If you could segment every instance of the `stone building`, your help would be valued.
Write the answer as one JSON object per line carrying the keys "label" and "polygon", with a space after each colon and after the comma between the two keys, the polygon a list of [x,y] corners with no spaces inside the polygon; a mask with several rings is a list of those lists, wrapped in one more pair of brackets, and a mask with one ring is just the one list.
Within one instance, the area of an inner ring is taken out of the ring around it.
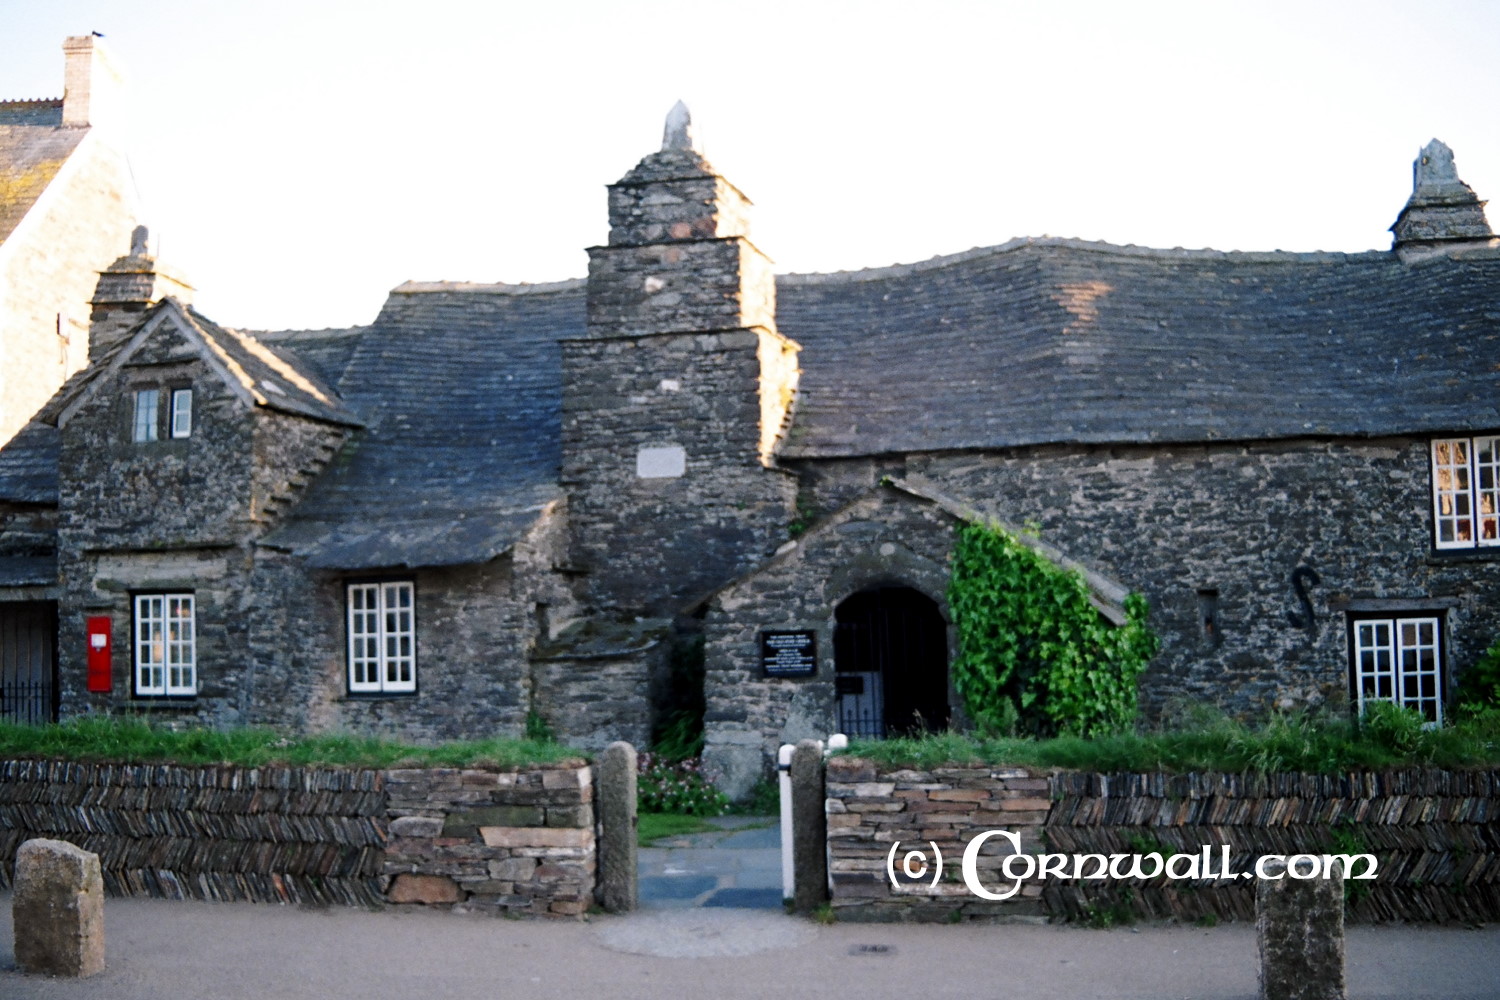
{"label": "stone building", "polygon": [[669,118],[663,145],[608,189],[609,243],[591,249],[588,278],[549,285],[403,284],[367,329],[254,334],[215,325],[168,291],[143,243],[99,278],[89,363],[0,454],[0,601],[54,601],[60,714],[129,710],[168,720],[379,732],[420,740],[519,733],[537,722],[582,745],[648,739],[679,669],[701,651],[707,759],[736,793],[749,788],[778,742],[842,729],[878,733],[963,719],[947,673],[955,641],[944,597],[955,523],[980,518],[1033,527],[1042,553],[1083,573],[1101,614],[1118,621],[1126,593],[1143,592],[1164,646],[1140,682],[1146,710],[1160,714],[1178,700],[1216,701],[1237,712],[1389,697],[1441,719],[1460,671],[1499,635],[1500,249],[1441,142],[1424,148],[1390,251],[1349,254],[1168,251],[1032,238],[912,265],[838,274],[777,276],[748,233],[749,201],[696,150],[681,106]]}
{"label": "stone building", "polygon": [[[135,224],[135,193],[120,141],[121,78],[96,36],[65,39],[64,96],[56,99],[0,100],[0,446],[14,437],[68,376],[86,365],[90,304],[99,272],[121,253]],[[51,675],[57,623],[55,601],[20,598],[0,603],[0,717],[46,715],[55,701]],[[51,575],[27,560],[18,565],[0,566],[0,586],[27,586],[48,583]],[[11,504],[0,500],[0,533],[11,520]],[[28,523],[34,515],[27,508],[21,518]]]}
{"label": "stone building", "polygon": [[65,40],[65,94],[60,99],[0,100],[0,445],[9,440],[64,381],[86,364],[89,305],[98,272],[118,257],[136,223],[135,195],[119,139],[121,88],[120,75],[97,37],[83,36]]}

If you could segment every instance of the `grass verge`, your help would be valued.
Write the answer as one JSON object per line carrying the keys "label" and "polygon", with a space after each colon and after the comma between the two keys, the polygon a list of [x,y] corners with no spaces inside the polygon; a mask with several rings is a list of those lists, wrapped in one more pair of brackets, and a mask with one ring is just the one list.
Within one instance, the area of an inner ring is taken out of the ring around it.
{"label": "grass verge", "polygon": [[652,846],[655,842],[668,837],[682,836],[718,830],[720,828],[700,817],[668,813],[638,812],[638,844],[642,847]]}
{"label": "grass verge", "polygon": [[1001,764],[1105,772],[1188,772],[1192,771],[1329,773],[1417,766],[1460,768],[1500,765],[1500,708],[1473,713],[1449,726],[1427,729],[1414,714],[1381,704],[1360,721],[1322,715],[1298,714],[1278,716],[1258,727],[1220,716],[1197,716],[1171,729],[1088,738],[1066,737],[1039,739],[1012,737],[983,738],[951,732],[881,740],[855,739],[845,753],[873,759],[887,766],[928,768],[945,764]]}
{"label": "grass verge", "polygon": [[34,726],[0,722],[0,757],[51,757],[88,761],[129,762],[168,762],[194,765],[227,763],[251,767],[269,765],[364,767],[525,766],[583,758],[581,751],[548,741],[495,739],[417,746],[379,738],[338,733],[295,737],[261,728],[171,730],[140,719],[81,718],[56,725]]}

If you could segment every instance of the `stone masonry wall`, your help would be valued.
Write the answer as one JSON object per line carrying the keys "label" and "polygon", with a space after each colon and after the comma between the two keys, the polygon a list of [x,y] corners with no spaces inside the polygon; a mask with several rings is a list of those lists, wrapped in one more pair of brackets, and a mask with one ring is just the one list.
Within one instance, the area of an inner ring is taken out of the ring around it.
{"label": "stone masonry wall", "polygon": [[[883,768],[860,758],[834,757],[827,764],[827,822],[834,907],[840,918],[873,920],[1038,919],[1203,918],[1254,919],[1254,879],[1027,880],[1008,901],[985,901],[970,892],[958,874],[965,845],[989,829],[1017,833],[1023,854],[1199,854],[1207,844],[1217,866],[1221,845],[1229,847],[1230,872],[1250,871],[1258,856],[1304,853],[1373,853],[1378,861],[1376,880],[1347,882],[1348,915],[1355,921],[1470,922],[1500,920],[1500,770],[1358,772],[1332,775],[1130,774],[1048,773],[1017,767],[949,766],[924,770]],[[943,875],[933,886],[931,870],[920,880],[898,876],[899,891],[888,881],[887,858],[898,840],[897,864],[909,849],[921,850],[930,864],[934,842],[943,855]],[[994,893],[1012,888],[999,867],[1011,848],[1002,838],[992,838],[981,847],[976,868],[981,884]]]}
{"label": "stone masonry wall", "polygon": [[[296,558],[260,549],[257,553],[253,591],[254,723],[302,731],[358,731],[417,743],[521,735],[528,706],[527,652],[536,627],[534,606],[515,598],[511,561],[504,557],[482,565],[375,573],[310,571]],[[345,584],[374,579],[401,579],[415,582],[417,691],[412,693],[370,695],[349,693]]]}
{"label": "stone masonry wall", "polygon": [[519,769],[361,769],[113,764],[39,760],[0,760],[0,886],[11,885],[15,852],[25,840],[42,837],[65,840],[98,854],[110,895],[330,905],[443,904],[458,910],[566,917],[583,913],[594,899],[595,847],[591,770],[581,761]]}
{"label": "stone masonry wall", "polygon": [[596,866],[592,777],[588,764],[574,763],[520,770],[440,769],[386,771],[389,796],[390,838],[384,864],[390,902],[454,904],[456,909],[542,916],[574,916],[584,913],[593,902]]}
{"label": "stone masonry wall", "polygon": [[[1154,716],[1182,703],[1217,703],[1236,713],[1253,714],[1347,700],[1349,665],[1346,610],[1382,604],[1393,609],[1434,609],[1446,617],[1445,651],[1453,679],[1500,635],[1500,553],[1438,553],[1433,546],[1428,442],[1424,439],[1390,438],[1368,441],[1301,441],[1149,447],[1060,447],[985,454],[906,455],[904,473],[1011,525],[1035,525],[1044,541],[1148,598],[1162,649],[1140,680],[1143,708]],[[813,491],[824,511],[856,485],[847,478],[873,475],[875,466],[847,463],[822,467]],[[1300,565],[1313,569],[1322,582],[1306,588],[1313,607],[1313,628],[1295,627],[1288,615],[1304,613],[1291,576]],[[1216,605],[1212,629],[1204,621],[1205,601]]]}
{"label": "stone masonry wall", "polygon": [[[574,529],[573,559],[590,572],[587,583],[599,606],[671,613],[770,554],[789,515],[794,486],[789,476],[760,465],[760,340],[782,340],[764,331],[736,331],[567,341],[563,345],[563,481],[570,491],[570,519]],[[642,478],[636,466],[640,448],[681,447],[686,467],[679,477]]]}
{"label": "stone masonry wall", "polygon": [[[835,610],[846,597],[872,586],[910,586],[935,601],[947,620],[946,591],[954,518],[933,504],[882,486],[784,548],[774,560],[717,594],[705,618],[705,761],[720,777],[720,786],[737,798],[772,766],[778,746],[805,738],[823,738],[835,730]],[[760,632],[767,630],[812,630],[817,638],[817,674],[805,678],[766,677],[761,664]],[[932,680],[947,691],[950,706],[961,714],[960,700],[941,674]],[[950,654],[956,639],[949,631]]]}
{"label": "stone masonry wall", "polygon": [[10,885],[16,851],[25,840],[42,837],[65,840],[99,855],[107,892],[111,895],[371,906],[380,903],[387,802],[382,774],[375,770],[86,763],[42,760],[0,760],[0,883]]}

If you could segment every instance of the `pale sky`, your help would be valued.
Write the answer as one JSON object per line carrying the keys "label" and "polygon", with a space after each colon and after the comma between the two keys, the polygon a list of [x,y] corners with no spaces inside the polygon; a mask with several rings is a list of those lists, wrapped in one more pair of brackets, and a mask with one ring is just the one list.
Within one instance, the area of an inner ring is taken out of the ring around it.
{"label": "pale sky", "polygon": [[785,271],[831,271],[913,261],[1024,236],[1052,235],[1163,247],[1358,251],[1389,248],[1389,228],[1410,192],[1412,159],[1433,136],[1453,147],[1460,175],[1483,197],[1500,197],[1500,3],[1470,0],[1215,3],[1031,2],[536,2],[234,0],[0,0],[0,98],[61,96],[64,36],[98,31],[127,75],[137,118],[128,145],[155,252],[198,287],[197,306],[219,323],[256,329],[340,326],[372,321],[389,289],[406,280],[553,281],[585,274],[585,248],[606,239],[605,187],[659,145],[664,114],[679,97],[688,103],[706,156],[757,203],[751,237]]}

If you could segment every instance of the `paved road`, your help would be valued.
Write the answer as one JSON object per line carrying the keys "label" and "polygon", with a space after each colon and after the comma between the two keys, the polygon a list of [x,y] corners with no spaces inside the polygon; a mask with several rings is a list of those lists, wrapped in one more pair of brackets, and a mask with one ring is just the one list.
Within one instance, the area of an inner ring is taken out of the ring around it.
{"label": "paved road", "polygon": [[[1250,998],[1256,994],[1254,929],[1240,924],[1214,928],[1158,927],[1096,931],[1059,926],[818,925],[765,910],[691,908],[576,921],[520,921],[419,910],[375,912],[131,899],[106,903],[107,971],[86,981],[25,977],[14,970],[10,897],[0,893],[0,996],[8,1000],[157,1000],[261,1000],[351,997],[360,1000],[415,1000],[584,997],[593,1000],[761,1000],[766,997],[928,1000],[1023,997],[1027,1000]],[[1477,929],[1352,928],[1347,939],[1350,1000],[1500,999],[1500,927]]]}
{"label": "paved road", "polygon": [[760,908],[781,911],[783,899],[779,826],[773,817],[720,817],[709,819],[720,831],[667,838],[639,852],[640,899],[644,909],[650,910],[696,907]]}

